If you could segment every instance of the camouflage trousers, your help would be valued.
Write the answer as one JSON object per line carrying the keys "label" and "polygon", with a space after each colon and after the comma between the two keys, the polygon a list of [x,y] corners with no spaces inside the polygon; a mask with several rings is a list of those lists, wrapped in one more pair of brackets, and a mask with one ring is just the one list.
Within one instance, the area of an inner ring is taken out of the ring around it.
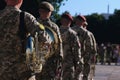
{"label": "camouflage trousers", "polygon": [[88,78],[90,71],[90,55],[88,54],[89,55],[85,55],[83,58],[83,70],[82,71],[83,75],[82,80],[88,80]]}
{"label": "camouflage trousers", "polygon": [[71,63],[67,62],[69,63],[64,63],[63,66],[63,71],[62,80],[79,80],[80,77],[80,73],[82,72],[82,63],[79,64],[75,66],[73,63]]}
{"label": "camouflage trousers", "polygon": [[95,75],[95,64],[91,64],[90,67],[89,79],[92,80]]}
{"label": "camouflage trousers", "polygon": [[92,80],[95,75],[95,59],[92,59],[96,56],[92,55],[92,57],[89,53],[88,55],[85,55],[83,61],[84,62],[83,67],[83,75],[82,80]]}
{"label": "camouflage trousers", "polygon": [[[43,67],[41,72],[37,74],[36,75],[36,80],[61,80],[60,77],[58,79],[57,72],[58,66],[58,62],[59,60],[57,59],[59,58],[54,55],[53,55],[47,59]],[[61,75],[60,74],[60,76],[61,76]]]}
{"label": "camouflage trousers", "polygon": [[62,79],[65,80],[74,80],[74,68],[72,67],[67,67],[63,69],[63,74]]}

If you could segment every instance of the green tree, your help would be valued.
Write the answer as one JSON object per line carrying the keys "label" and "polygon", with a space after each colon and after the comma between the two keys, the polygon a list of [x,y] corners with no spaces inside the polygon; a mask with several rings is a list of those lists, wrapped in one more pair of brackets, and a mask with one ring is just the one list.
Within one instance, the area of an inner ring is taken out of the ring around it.
{"label": "green tree", "polygon": [[[63,1],[65,0],[24,0],[23,3],[22,7],[21,8],[22,10],[27,11],[34,15],[36,17],[38,17],[39,16],[38,11],[38,7],[40,2],[44,1],[48,1],[49,2],[53,5],[55,10],[54,11],[51,17],[52,19],[52,20],[56,21],[60,16],[58,13],[59,9],[61,5],[64,5]],[[68,0],[66,0],[66,1],[67,1]]]}
{"label": "green tree", "polygon": [[111,41],[114,43],[120,43],[120,37],[119,39],[120,29],[120,10],[115,9],[114,12],[114,14],[110,16],[108,21],[108,25],[109,29],[108,27],[109,31],[109,35],[111,36]]}
{"label": "green tree", "polygon": [[107,33],[106,29],[107,31],[106,26],[106,20],[105,19],[102,15],[95,13],[94,14],[88,15],[86,16],[88,24],[88,30],[89,30],[94,34],[96,39],[98,43],[101,43],[106,41],[106,33],[107,35],[106,31]]}

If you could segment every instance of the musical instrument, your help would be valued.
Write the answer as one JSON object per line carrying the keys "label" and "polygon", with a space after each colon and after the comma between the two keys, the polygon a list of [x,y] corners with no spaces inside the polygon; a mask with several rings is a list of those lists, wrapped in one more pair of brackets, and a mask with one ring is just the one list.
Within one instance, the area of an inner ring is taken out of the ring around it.
{"label": "musical instrument", "polygon": [[54,54],[54,50],[57,49],[58,38],[56,32],[55,32],[50,28],[46,26],[45,27],[45,32],[44,34],[46,41],[43,41],[39,42],[38,39],[38,34],[37,32],[34,39],[33,37],[29,35],[27,40],[26,51],[26,62],[29,68],[36,73],[37,73],[41,72],[42,68],[46,61],[50,56]]}

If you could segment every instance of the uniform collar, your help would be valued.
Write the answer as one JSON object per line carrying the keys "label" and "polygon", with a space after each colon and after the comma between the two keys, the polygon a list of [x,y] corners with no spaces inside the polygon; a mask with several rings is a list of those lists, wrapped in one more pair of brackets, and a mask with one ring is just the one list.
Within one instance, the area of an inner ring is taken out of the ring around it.
{"label": "uniform collar", "polygon": [[70,27],[65,26],[61,26],[62,29],[69,29]]}
{"label": "uniform collar", "polygon": [[22,11],[20,9],[13,6],[6,6],[6,8],[4,9],[11,10]]}
{"label": "uniform collar", "polygon": [[38,20],[41,22],[47,22],[51,20],[49,19],[42,20],[39,16]]}

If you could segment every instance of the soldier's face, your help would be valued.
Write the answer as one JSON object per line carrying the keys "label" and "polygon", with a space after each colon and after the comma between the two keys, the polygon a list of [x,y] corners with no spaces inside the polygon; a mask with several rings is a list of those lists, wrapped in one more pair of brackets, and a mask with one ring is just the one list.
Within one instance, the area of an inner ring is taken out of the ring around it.
{"label": "soldier's face", "polygon": [[76,25],[81,26],[83,25],[83,21],[82,21],[78,19],[76,19],[75,22]]}
{"label": "soldier's face", "polygon": [[41,18],[43,19],[47,19],[50,18],[52,12],[44,9],[39,9],[39,13]]}
{"label": "soldier's face", "polygon": [[71,24],[71,20],[64,18],[61,19],[61,24],[64,26],[70,26]]}

